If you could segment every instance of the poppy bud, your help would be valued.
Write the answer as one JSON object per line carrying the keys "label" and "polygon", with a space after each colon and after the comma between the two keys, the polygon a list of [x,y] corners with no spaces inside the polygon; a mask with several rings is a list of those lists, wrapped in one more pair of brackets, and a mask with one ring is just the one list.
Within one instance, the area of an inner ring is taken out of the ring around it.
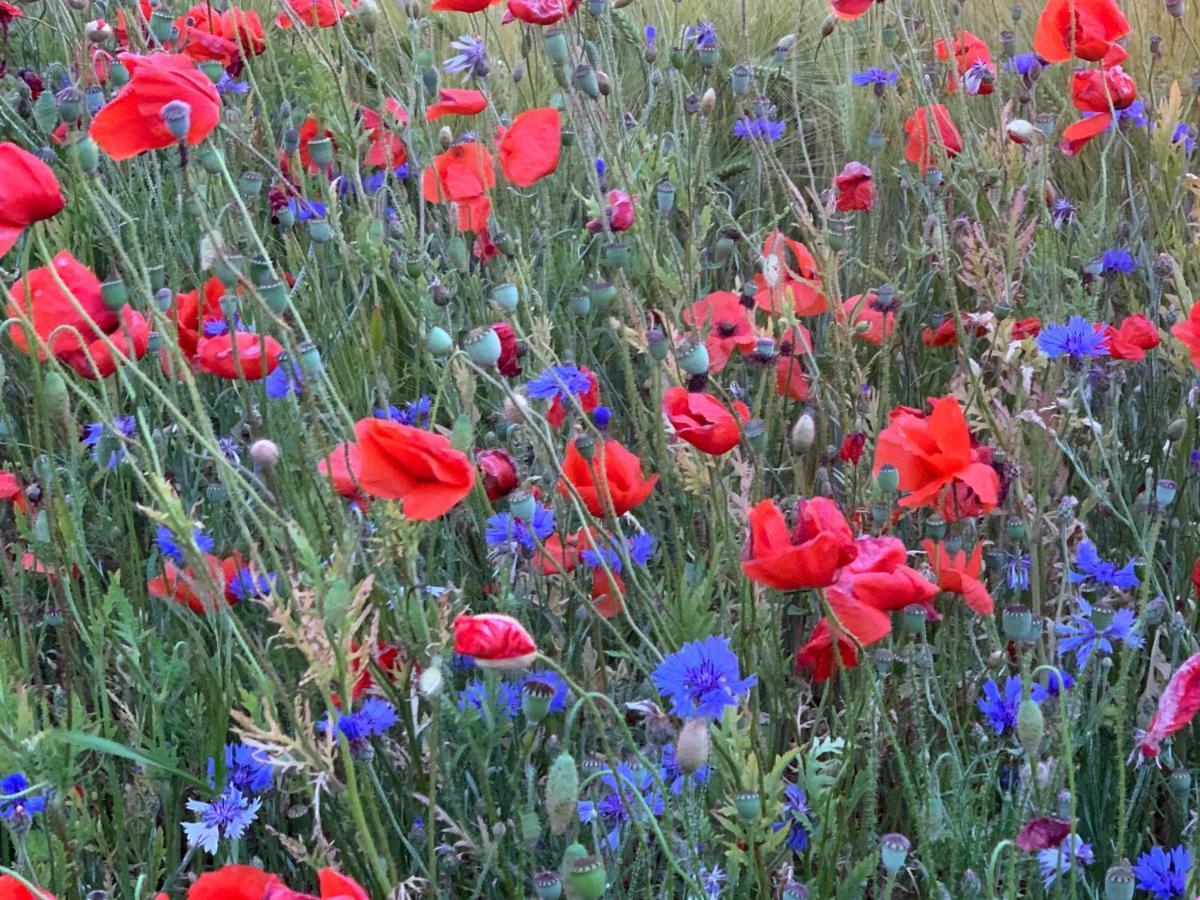
{"label": "poppy bud", "polygon": [[536,873],[532,879],[533,889],[538,900],[558,900],[562,892],[562,879],[558,873],[551,871]]}
{"label": "poppy bud", "polygon": [[460,235],[456,235],[447,242],[446,255],[447,260],[454,269],[464,273],[469,270],[469,255],[465,240]]}
{"label": "poppy bud", "polygon": [[581,434],[574,440],[574,447],[580,455],[586,462],[590,462],[595,456],[595,442],[588,434]]}
{"label": "poppy bud", "polygon": [[1167,427],[1166,432],[1166,436],[1171,442],[1176,442],[1183,438],[1186,432],[1187,424],[1186,419],[1180,417],[1171,421]]}
{"label": "poppy bud", "polygon": [[[837,18],[831,14],[823,21],[821,29],[821,38],[824,39],[832,35],[835,29],[837,22]],[[885,46],[886,44],[886,37],[885,39]]]}
{"label": "poppy bud", "polygon": [[699,108],[701,115],[707,115],[715,108],[716,98],[715,88],[709,87],[704,93],[701,98]]}
{"label": "poppy bud", "polygon": [[1128,860],[1123,858],[1120,862],[1108,869],[1105,878],[1104,896],[1106,900],[1132,900],[1135,890],[1136,878]]}
{"label": "poppy bud", "polygon": [[705,344],[690,338],[686,338],[677,346],[675,354],[677,364],[687,373],[693,375],[705,374],[708,370],[710,363],[709,353]]}
{"label": "poppy bud", "polygon": [[439,696],[444,684],[444,679],[440,665],[433,665],[423,670],[418,678],[417,688],[421,696],[427,699],[431,700]]}
{"label": "poppy bud", "polygon": [[543,30],[543,46],[549,59],[554,65],[565,66],[569,59],[569,47],[566,35],[560,26],[553,26]]}
{"label": "poppy bud", "polygon": [[264,468],[273,468],[278,462],[280,455],[280,450],[277,444],[267,439],[259,439],[252,443],[249,452],[251,459],[258,465]]}
{"label": "poppy bud", "polygon": [[886,873],[890,876],[894,876],[904,864],[911,846],[910,840],[903,835],[896,833],[889,833],[882,836],[880,847],[881,861]]}
{"label": "poppy bud", "polygon": [[59,423],[70,424],[72,416],[70,398],[64,377],[56,371],[51,371],[46,374],[43,383],[43,389],[46,407],[51,419]]}
{"label": "poppy bud", "polygon": [[739,818],[747,823],[756,821],[762,815],[762,798],[757,792],[748,792],[737,795],[734,799],[734,806]]}
{"label": "poppy bud", "polygon": [[463,347],[474,364],[482,368],[493,368],[499,360],[502,352],[500,337],[492,327],[486,326],[471,330],[463,340]]}
{"label": "poppy bud", "polygon": [[565,881],[568,894],[574,900],[598,900],[605,892],[607,885],[607,874],[601,858],[594,856],[586,856],[575,861],[569,866]]}
{"label": "poppy bud", "polygon": [[606,97],[610,95],[612,87],[611,80],[607,74],[601,70],[597,69],[596,74],[599,90],[601,95]]}
{"label": "poppy bud", "polygon": [[433,326],[427,333],[425,345],[426,349],[435,357],[442,357],[447,355],[453,350],[453,340],[445,330],[439,326]]}
{"label": "poppy bud", "polygon": [[1026,697],[1018,706],[1016,728],[1021,745],[1028,759],[1033,760],[1037,758],[1044,733],[1044,718],[1039,704],[1031,698]]}
{"label": "poppy bud", "polygon": [[790,434],[790,445],[793,452],[797,454],[807,453],[811,448],[815,440],[815,422],[810,412],[804,411],[792,427]]}
{"label": "poppy bud", "polygon": [[[488,500],[494,502],[506,496],[514,495],[518,480],[516,466],[511,456],[503,450],[494,449],[485,451],[478,456],[477,465],[483,475],[483,483]],[[517,516],[527,521],[532,515],[531,511],[527,516]],[[510,498],[510,510],[512,504]]]}
{"label": "poppy bud", "polygon": [[592,99],[597,99],[600,94],[599,84],[595,69],[589,64],[581,63],[572,71],[572,83],[574,87]]}
{"label": "poppy bud", "polygon": [[691,775],[707,764],[710,750],[709,722],[704,719],[689,719],[681,729],[676,740],[676,760],[681,771],[686,775]]}
{"label": "poppy bud", "polygon": [[1042,136],[1040,131],[1031,123],[1024,119],[1016,119],[1009,122],[1005,128],[1005,134],[1011,142],[1023,145],[1028,144]]}
{"label": "poppy bud", "polygon": [[576,765],[572,756],[564,750],[555,760],[548,773],[546,787],[546,808],[552,833],[558,835],[565,833],[575,819],[579,792],[579,779]]}

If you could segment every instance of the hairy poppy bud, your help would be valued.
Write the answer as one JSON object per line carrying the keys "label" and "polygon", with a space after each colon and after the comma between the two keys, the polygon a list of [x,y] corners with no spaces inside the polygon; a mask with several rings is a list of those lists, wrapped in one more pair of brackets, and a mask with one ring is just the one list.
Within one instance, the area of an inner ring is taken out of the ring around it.
{"label": "hairy poppy bud", "polygon": [[1186,434],[1187,423],[1186,419],[1180,417],[1171,421],[1167,427],[1166,432],[1166,437],[1173,442],[1179,441]]}
{"label": "hairy poppy bud", "polygon": [[72,416],[70,399],[65,379],[61,374],[55,371],[51,371],[46,374],[43,384],[44,396],[47,410],[51,415],[53,421],[69,426]]}
{"label": "hairy poppy bud", "polygon": [[191,122],[191,107],[187,102],[179,100],[172,100],[165,104],[160,111],[160,116],[167,129],[176,140],[183,142],[187,138]]}
{"label": "hairy poppy bud", "polygon": [[699,108],[701,114],[706,115],[710,113],[715,108],[716,100],[716,94],[715,89],[709,87],[701,97]]}
{"label": "hairy poppy bud", "polygon": [[709,722],[704,719],[689,719],[681,729],[676,740],[676,759],[680,769],[685,775],[690,775],[702,768],[708,761],[710,745]]}
{"label": "hairy poppy bud", "polygon": [[565,833],[575,819],[579,792],[579,779],[576,765],[572,756],[565,751],[556,758],[549,771],[546,784],[546,808],[552,833],[559,835]]}
{"label": "hairy poppy bud", "polygon": [[1037,758],[1041,742],[1044,735],[1044,719],[1040,706],[1032,698],[1026,698],[1018,705],[1016,729],[1022,747],[1029,759],[1033,760]]}
{"label": "hairy poppy bud", "polygon": [[444,678],[440,666],[432,665],[422,671],[418,679],[417,687],[421,696],[427,699],[433,699],[440,695],[444,682]]}
{"label": "hairy poppy bud", "polygon": [[815,440],[815,422],[811,412],[805,411],[799,417],[791,429],[790,438],[790,445],[793,452],[797,454],[807,453],[811,448]]}
{"label": "hairy poppy bud", "polygon": [[264,468],[273,468],[278,462],[280,455],[280,450],[277,444],[267,439],[259,439],[252,444],[249,451],[251,459],[258,465]]}
{"label": "hairy poppy bud", "polygon": [[448,355],[453,348],[453,340],[445,330],[439,326],[433,326],[428,332],[426,338],[425,346],[428,351],[436,357],[440,357]]}

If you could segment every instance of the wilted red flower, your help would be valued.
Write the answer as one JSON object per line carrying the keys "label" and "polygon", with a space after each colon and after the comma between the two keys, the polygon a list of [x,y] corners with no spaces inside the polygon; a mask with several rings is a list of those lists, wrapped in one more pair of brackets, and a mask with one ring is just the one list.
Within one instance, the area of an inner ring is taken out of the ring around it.
{"label": "wilted red flower", "polygon": [[41,890],[31,891],[18,879],[10,875],[0,875],[0,900],[55,900],[54,894]]}
{"label": "wilted red flower", "polygon": [[860,211],[870,211],[874,204],[874,188],[873,173],[869,167],[859,161],[853,161],[846,164],[835,178],[835,186],[837,194],[836,207],[839,212]]}
{"label": "wilted red flower", "polygon": [[62,210],[65,204],[56,175],[42,160],[11,142],[2,142],[0,146],[0,255],[6,254],[16,242],[26,227],[35,222],[50,218]]}
{"label": "wilted red flower", "polygon": [[199,370],[227,380],[245,380],[252,381],[264,378],[275,370],[283,348],[273,337],[248,331],[234,331],[209,337],[204,337],[199,340],[194,364]]}
{"label": "wilted red flower", "polygon": [[434,11],[451,11],[471,13],[480,12],[491,6],[503,1],[501,0],[433,0],[430,9]]}
{"label": "wilted red flower", "polygon": [[334,26],[340,18],[346,14],[346,10],[340,0],[286,0],[291,12],[285,10],[278,15],[276,21],[280,28],[289,29],[293,27],[293,16],[310,27],[328,28]]}
{"label": "wilted red flower", "polygon": [[993,611],[993,601],[986,587],[979,579],[982,568],[982,544],[977,544],[969,557],[961,548],[953,552],[948,549],[944,541],[934,542],[926,538],[922,543],[935,575],[940,590],[961,595],[969,607],[980,615],[991,615]]}
{"label": "wilted red flower", "polygon": [[528,187],[555,171],[558,164],[561,146],[560,114],[557,109],[549,107],[528,110],[516,116],[499,142],[498,155],[502,172],[508,180],[520,187]]}
{"label": "wilted red flower", "polygon": [[705,453],[712,455],[722,455],[737,446],[741,436],[741,426],[749,417],[749,411],[745,404],[738,401],[733,402],[733,412],[714,397],[706,393],[690,392],[681,387],[672,387],[664,393],[663,410],[677,437]]}
{"label": "wilted red flower", "polygon": [[427,108],[425,118],[428,123],[447,115],[454,115],[473,116],[483,111],[487,105],[487,98],[482,92],[473,89],[453,88],[440,88],[438,92],[438,101]]}
{"label": "wilted red flower", "polygon": [[705,333],[705,343],[710,359],[710,372],[714,374],[721,372],[734,352],[747,353],[754,349],[756,340],[748,308],[742,305],[740,296],[734,292],[718,291],[709,294],[686,309],[682,315],[682,321],[687,325]]}
{"label": "wilted red flower", "polygon": [[[92,379],[109,377],[127,358],[141,359],[148,347],[149,328],[144,318],[127,305],[118,312],[109,308],[102,299],[99,278],[64,249],[54,257],[51,265],[30,270],[10,288],[8,311],[10,317],[28,316],[38,340],[37,352],[40,359],[47,359],[46,350],[84,377]],[[10,325],[10,337],[21,350],[29,350],[26,328],[20,323]],[[59,286],[59,279],[66,286],[66,293]],[[115,346],[115,352],[109,348],[106,339]]]}
{"label": "wilted red flower", "polygon": [[609,229],[614,232],[622,232],[632,227],[635,217],[634,199],[626,191],[614,189],[607,193],[607,204],[604,210],[603,217],[589,220],[585,226],[590,233],[598,233],[605,230],[605,222]]}
{"label": "wilted red flower", "polygon": [[454,652],[472,657],[480,667],[507,670],[515,670],[527,667],[535,658],[537,651],[536,644],[520,622],[508,615],[486,613],[475,615],[460,615],[453,621],[454,637]]}
{"label": "wilted red flower", "polygon": [[501,347],[501,355],[497,362],[497,370],[506,377],[514,377],[522,374],[523,369],[519,362],[520,353],[514,329],[508,322],[497,322],[492,324],[492,329],[500,339]]}
{"label": "wilted red flower", "polygon": [[1188,349],[1192,364],[1200,368],[1200,301],[1192,306],[1186,319],[1175,324],[1171,329],[1171,333]]}
{"label": "wilted red flower", "polygon": [[761,272],[754,277],[758,289],[754,300],[758,307],[772,314],[780,313],[789,299],[797,316],[816,315],[826,310],[828,305],[825,297],[821,292],[821,282],[816,270],[815,261],[807,247],[799,242],[788,238],[779,231],[774,231],[765,239],[761,256]]}
{"label": "wilted red flower", "polygon": [[1115,0],[1048,0],[1040,16],[1035,34],[1034,49],[1038,55],[1049,62],[1064,62],[1074,57],[1088,61],[1102,61],[1106,66],[1120,63],[1128,54],[1115,42],[1130,33],[1128,22]]}
{"label": "wilted red flower", "polygon": [[909,508],[935,505],[944,489],[960,483],[971,489],[984,512],[993,508],[998,498],[999,478],[993,467],[977,460],[965,417],[957,399],[953,395],[932,401],[932,413],[927,417],[903,413],[894,417],[878,438],[873,470],[876,474],[884,465],[891,464],[899,471],[899,488],[909,493],[898,501],[900,505]]}
{"label": "wilted red flower", "polygon": [[796,590],[825,587],[834,583],[839,569],[854,559],[857,550],[850,528],[837,505],[827,497],[798,500],[796,507],[796,526],[789,531],[783,513],[773,500],[763,500],[751,510],[749,518],[750,534],[744,552],[742,567],[744,574],[753,581],[780,590]]}
{"label": "wilted red flower", "polygon": [[[952,158],[962,152],[963,146],[961,135],[952,120],[948,110],[942,103],[917,108],[906,120],[904,128],[908,138],[904,154],[908,161],[918,166],[923,175],[943,157]],[[930,119],[935,133],[931,134]]]}
{"label": "wilted red flower", "polygon": [[935,52],[939,60],[949,61],[953,55],[957,70],[957,78],[952,73],[948,78],[947,89],[949,93],[956,93],[959,81],[963,81],[969,94],[987,95],[993,93],[995,71],[989,47],[984,41],[969,31],[964,30],[957,33],[952,43],[940,38],[935,43]]}
{"label": "wilted red flower", "polygon": [[1157,327],[1142,314],[1134,314],[1127,317],[1115,329],[1112,325],[1105,326],[1106,342],[1111,358],[1122,360],[1137,361],[1143,360],[1147,351],[1153,349],[1159,345],[1161,339]]}
{"label": "wilted red flower", "polygon": [[[575,395],[575,400],[585,413],[591,413],[598,407],[600,398],[599,381],[595,373],[585,366],[579,366],[579,372],[588,380],[588,388],[581,394]],[[560,392],[555,395],[547,412],[546,418],[549,424],[556,429],[561,427],[566,420],[567,412],[567,407]]]}
{"label": "wilted red flower", "polygon": [[1049,817],[1038,817],[1025,822],[1012,843],[1024,852],[1033,853],[1058,848],[1073,830],[1071,824],[1068,820]]}
{"label": "wilted red flower", "polygon": [[1029,317],[1018,321],[1013,325],[1011,333],[1012,340],[1017,341],[1037,337],[1041,329],[1041,323],[1039,319],[1035,317]]}
{"label": "wilted red flower", "polygon": [[1113,123],[1113,110],[1127,109],[1137,98],[1136,82],[1119,66],[1103,69],[1091,69],[1075,72],[1072,81],[1072,99],[1075,106],[1085,113],[1085,117],[1064,129],[1060,148],[1065,155],[1074,155],[1093,138],[1107,129]]}
{"label": "wilted red flower", "polygon": [[620,516],[647,500],[659,476],[642,477],[640,458],[613,438],[596,445],[593,458],[589,461],[580,453],[575,440],[569,444],[562,464],[563,478],[558,485],[559,492],[566,496],[572,494],[569,485],[575,489],[592,515],[601,516],[608,512],[615,516]]}
{"label": "wilted red flower", "polygon": [[843,667],[850,668],[857,663],[856,646],[867,646],[880,640],[892,631],[890,613],[912,604],[928,605],[939,588],[906,564],[907,553],[902,541],[891,537],[861,537],[855,541],[853,559],[838,571],[834,583],[825,589],[825,598],[833,615],[819,623],[810,640],[797,654],[797,668],[812,670],[812,677],[819,681],[827,679],[833,670],[833,640],[837,640]]}
{"label": "wilted red flower", "polygon": [[848,20],[858,19],[866,13],[877,0],[829,0],[832,13],[839,19]]}
{"label": "wilted red flower", "polygon": [[865,295],[856,295],[847,299],[842,306],[840,319],[850,326],[853,336],[873,345],[881,345],[895,330],[895,308],[884,308],[881,304],[879,296],[872,292]]}
{"label": "wilted red flower", "polygon": [[536,25],[548,25],[556,23],[566,16],[573,15],[579,4],[579,0],[508,0],[508,6],[501,23],[517,20]]}
{"label": "wilted red flower", "polygon": [[518,475],[515,462],[506,451],[499,449],[489,449],[477,455],[476,464],[481,472],[484,489],[489,501],[495,502],[511,493],[518,486]]}
{"label": "wilted red flower", "polygon": [[355,431],[361,462],[360,482],[362,489],[372,497],[403,501],[403,512],[408,519],[431,520],[439,518],[464,499],[476,481],[476,470],[466,455],[453,447],[445,436],[387,420],[368,418],[356,422]]}
{"label": "wilted red flower", "polygon": [[861,432],[851,432],[844,437],[837,456],[841,461],[856,465],[860,460],[865,447],[866,435]]}
{"label": "wilted red flower", "polygon": [[131,78],[95,116],[88,133],[113,160],[123,160],[147,151],[173,146],[179,142],[163,121],[162,110],[169,102],[184,102],[189,108],[189,128],[186,135],[186,144],[199,144],[215,129],[220,119],[220,97],[211,80],[198,70],[190,58],[179,54],[154,53],[146,57],[122,52],[118,57],[131,74]]}

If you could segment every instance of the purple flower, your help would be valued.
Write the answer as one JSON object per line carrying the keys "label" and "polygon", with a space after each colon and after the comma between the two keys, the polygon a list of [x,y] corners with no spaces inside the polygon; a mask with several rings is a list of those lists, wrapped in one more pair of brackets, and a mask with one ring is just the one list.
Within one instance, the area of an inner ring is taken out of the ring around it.
{"label": "purple flower", "polygon": [[785,798],[782,813],[782,821],[774,823],[773,830],[777,832],[785,828],[789,829],[786,845],[793,853],[800,853],[807,849],[809,842],[809,829],[811,825],[809,817],[811,811],[804,791],[798,784],[786,783],[784,790]]}
{"label": "purple flower", "polygon": [[1103,252],[1100,258],[1103,275],[1129,274],[1135,271],[1137,267],[1136,258],[1127,250],[1123,248],[1113,248]]}
{"label": "purple flower", "polygon": [[1142,638],[1136,629],[1136,616],[1132,609],[1124,608],[1111,612],[1103,609],[1098,611],[1083,598],[1078,598],[1079,611],[1071,615],[1067,622],[1056,624],[1056,633],[1059,637],[1058,650],[1059,656],[1074,653],[1077,667],[1081,672],[1094,652],[1104,655],[1113,653],[1113,641],[1121,641],[1128,647],[1136,648],[1142,646]]}
{"label": "purple flower", "polygon": [[543,542],[554,532],[555,523],[553,510],[537,504],[530,522],[526,522],[507,512],[497,513],[488,518],[485,525],[485,540],[495,554],[514,554],[518,548],[531,552],[536,549],[538,542]]}
{"label": "purple flower", "polygon": [[268,398],[274,400],[283,399],[293,394],[299,397],[303,392],[304,377],[300,366],[281,353],[278,366],[265,378],[265,391]]}
{"label": "purple flower", "polygon": [[458,709],[464,712],[472,709],[482,712],[492,709],[503,714],[507,719],[513,719],[520,713],[522,705],[522,691],[519,685],[508,681],[499,682],[495,693],[493,695],[485,681],[476,679],[460,692],[457,703]]}
{"label": "purple flower", "polygon": [[1076,550],[1076,566],[1078,570],[1070,573],[1071,583],[1089,585],[1101,584],[1129,591],[1140,583],[1134,571],[1135,560],[1131,559],[1121,569],[1099,557],[1094,544],[1089,540],[1083,540]]}
{"label": "purple flower", "polygon": [[1045,65],[1041,58],[1034,52],[1013,55],[1006,63],[1006,67],[1011,71],[1029,80],[1037,79]]}
{"label": "purple flower", "polygon": [[786,130],[786,123],[781,120],[773,120],[764,116],[742,117],[735,121],[734,128],[734,135],[745,140],[762,140],[770,142],[775,142],[781,139]]}
{"label": "purple flower", "polygon": [[136,430],[136,423],[132,416],[124,415],[116,417],[110,425],[103,423],[92,423],[85,426],[81,440],[84,445],[92,448],[91,456],[94,462],[110,471],[115,469],[127,456],[125,445],[127,439],[132,438]]}
{"label": "purple flower", "polygon": [[250,824],[254,821],[261,806],[261,799],[249,799],[235,788],[229,787],[218,798],[210,803],[190,799],[186,805],[189,810],[198,814],[198,821],[183,823],[182,827],[185,832],[189,846],[202,848],[211,855],[216,853],[221,838],[232,840],[239,839]]}
{"label": "purple flower", "polygon": [[482,78],[488,76],[489,70],[486,43],[480,38],[469,35],[463,35],[449,45],[459,53],[443,62],[442,69],[448,73],[463,74],[465,81],[471,78]]}
{"label": "purple flower", "polygon": [[1200,132],[1197,127],[1183,122],[1177,124],[1172,137],[1172,144],[1182,145],[1186,155],[1192,154],[1197,148],[1200,137]]}
{"label": "purple flower", "polygon": [[1137,880],[1137,887],[1152,894],[1156,900],[1172,900],[1186,896],[1187,890],[1187,879],[1192,863],[1189,851],[1184,846],[1180,845],[1167,852],[1160,847],[1155,847],[1140,856],[1132,868]]}
{"label": "purple flower", "polygon": [[696,25],[686,27],[684,33],[684,41],[692,44],[698,49],[714,49],[718,43],[718,38],[714,24],[700,20]]}
{"label": "purple flower", "polygon": [[25,794],[31,786],[27,778],[23,772],[15,772],[0,779],[0,796],[25,795],[14,799],[0,801],[0,817],[10,821],[18,817],[35,815],[44,811],[46,799],[44,795],[38,794]]}
{"label": "purple flower", "polygon": [[[158,525],[156,529],[155,541],[161,553],[177,565],[183,565],[185,561],[185,550],[172,530],[168,526]],[[214,548],[215,544],[212,538],[203,533],[202,529],[197,527],[192,530],[191,542],[195,550],[202,554],[210,553]]]}
{"label": "purple flower", "polygon": [[900,74],[898,70],[889,70],[878,67],[874,67],[861,71],[850,74],[851,83],[857,86],[864,87],[873,86],[877,88],[883,88],[896,85]]}
{"label": "purple flower", "polygon": [[1078,872],[1095,860],[1091,845],[1083,841],[1078,835],[1072,834],[1065,839],[1059,847],[1047,849],[1038,852],[1037,856],[1044,887],[1047,891],[1059,877],[1068,878],[1072,869]]}
{"label": "purple flower", "polygon": [[[582,824],[589,824],[596,820],[609,829],[605,839],[609,849],[615,850],[619,844],[622,828],[636,816],[644,816],[647,807],[655,817],[661,816],[665,807],[662,795],[655,789],[653,776],[649,773],[640,773],[627,764],[621,762],[614,773],[610,771],[600,775],[600,780],[609,789],[595,801],[586,800],[578,802],[578,814]],[[635,795],[640,795],[640,801]]]}

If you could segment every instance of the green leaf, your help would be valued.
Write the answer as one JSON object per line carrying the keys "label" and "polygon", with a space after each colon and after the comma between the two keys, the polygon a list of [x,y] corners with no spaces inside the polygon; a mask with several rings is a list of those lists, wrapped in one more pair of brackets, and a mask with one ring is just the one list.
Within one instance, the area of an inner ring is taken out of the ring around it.
{"label": "green leaf", "polygon": [[204,789],[208,787],[204,781],[172,765],[143,752],[118,743],[109,739],[79,731],[55,730],[45,733],[48,740],[60,740],[83,749],[125,759],[146,768],[156,769],[182,779],[197,787]]}

